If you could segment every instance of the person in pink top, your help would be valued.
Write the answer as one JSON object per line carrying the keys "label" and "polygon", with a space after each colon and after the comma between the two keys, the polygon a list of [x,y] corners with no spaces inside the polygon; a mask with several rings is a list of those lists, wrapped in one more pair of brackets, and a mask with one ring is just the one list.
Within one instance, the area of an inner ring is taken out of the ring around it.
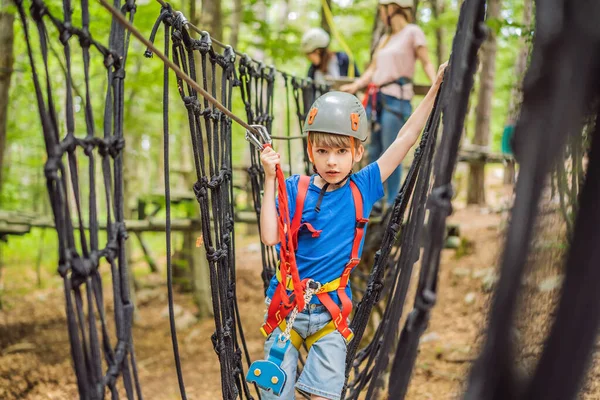
{"label": "person in pink top", "polygon": [[[379,0],[379,15],[387,27],[388,32],[382,36],[374,53],[371,64],[361,77],[352,83],[343,86],[339,89],[353,94],[363,88],[367,88],[365,98],[363,102],[372,121],[372,129],[371,142],[368,149],[369,160],[377,160],[391,144],[412,112],[411,100],[414,94],[412,82],[415,70],[416,61],[420,60],[431,83],[435,81],[435,68],[429,58],[424,31],[416,25],[411,23],[413,18],[413,0]],[[386,191],[387,204],[392,205],[400,188],[401,172],[400,165],[388,179]]]}

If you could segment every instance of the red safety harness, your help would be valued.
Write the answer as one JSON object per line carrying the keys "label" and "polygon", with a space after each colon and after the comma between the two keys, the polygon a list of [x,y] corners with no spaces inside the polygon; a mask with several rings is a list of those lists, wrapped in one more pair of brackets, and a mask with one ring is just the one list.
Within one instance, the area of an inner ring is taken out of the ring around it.
{"label": "red safety harness", "polygon": [[[279,326],[285,324],[285,319],[296,305],[300,311],[304,309],[304,294],[309,277],[300,281],[294,253],[297,247],[298,233],[301,228],[305,227],[311,232],[313,237],[318,237],[321,231],[315,229],[310,223],[301,223],[302,214],[311,176],[301,176],[299,180],[295,214],[291,223],[290,238],[285,231],[285,220],[289,221],[289,215],[285,185],[279,185],[280,205],[280,235],[281,239],[279,282],[271,301],[268,311],[268,317],[261,329],[264,335],[268,335]],[[347,321],[352,309],[352,303],[346,292],[351,271],[360,263],[359,250],[368,218],[363,218],[363,202],[361,193],[355,183],[350,179],[350,186],[355,206],[356,224],[350,259],[346,265],[340,278],[328,283],[322,284],[321,289],[315,294],[332,316],[332,322],[348,343],[354,335],[348,326]],[[329,293],[336,290],[341,303],[341,307],[332,299]],[[288,296],[287,290],[293,290],[292,294]],[[286,204],[282,205],[284,198]],[[287,213],[287,218],[283,216]],[[286,239],[291,241],[286,243]]]}

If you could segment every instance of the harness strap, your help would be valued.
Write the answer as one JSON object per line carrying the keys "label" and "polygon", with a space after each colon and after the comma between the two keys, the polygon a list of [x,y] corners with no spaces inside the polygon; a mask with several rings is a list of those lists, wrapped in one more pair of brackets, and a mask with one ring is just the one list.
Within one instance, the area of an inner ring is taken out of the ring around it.
{"label": "harness strap", "polygon": [[347,342],[352,340],[353,334],[348,325],[348,318],[352,309],[352,300],[347,296],[346,290],[351,272],[360,263],[359,252],[360,246],[364,233],[364,228],[369,219],[363,218],[363,206],[362,197],[357,186],[351,181],[351,188],[355,206],[356,223],[354,239],[351,252],[350,260],[345,267],[340,278],[340,283],[337,292],[339,298],[342,305],[341,309],[332,299],[328,293],[317,294],[318,298],[321,302],[328,310],[332,316],[332,319],[335,325]]}
{"label": "harness strap", "polygon": [[[321,230],[317,230],[309,223],[301,223],[301,219],[303,211],[305,199],[307,194],[310,183],[310,176],[300,176],[298,184],[298,192],[296,200],[296,206],[294,216],[291,225],[291,235],[294,248],[297,249],[297,244],[299,231],[305,226],[312,234],[313,238],[319,237]],[[279,280],[281,282],[280,277]]]}
{"label": "harness strap", "polygon": [[[333,280],[322,285],[320,289],[318,290],[317,294],[335,291],[338,289],[341,281],[341,277]],[[288,276],[286,280],[286,289],[292,291],[294,290],[294,284],[292,279]],[[282,282],[280,270],[277,270],[276,275],[276,279],[280,282]]]}
{"label": "harness strap", "polygon": [[[346,265],[340,277],[323,285],[316,295],[320,301],[326,308],[332,317],[331,323],[335,329],[331,329],[330,324],[306,339],[308,345],[309,338],[311,338],[310,346],[319,339],[334,330],[338,330],[348,343],[354,336],[348,325],[348,318],[352,310],[352,302],[346,292],[351,271],[360,263],[359,252],[360,246],[368,219],[363,217],[363,203],[360,191],[354,182],[350,180],[350,185],[355,207],[356,227],[349,261]],[[274,294],[269,307],[267,320],[261,329],[263,335],[267,336],[278,326],[285,331],[285,319],[292,309],[281,304],[281,292],[288,290],[294,290],[295,286],[291,277],[286,276],[283,283],[282,275],[278,269],[277,278],[280,283]],[[295,214],[291,224],[293,236],[293,240],[297,243],[297,233],[301,226],[310,226],[310,224],[300,224],[302,214],[310,180],[310,176],[300,176]],[[328,293],[336,291],[342,306],[341,309]],[[313,230],[313,237],[317,236],[320,231]],[[301,282],[303,291],[306,283],[306,279]],[[292,342],[296,340],[292,332]]]}
{"label": "harness strap", "polygon": [[371,105],[371,112],[376,114],[377,96],[378,93],[381,88],[394,84],[399,85],[402,91],[404,85],[412,84],[412,79],[407,77],[401,77],[395,80],[385,83],[381,85],[377,85],[373,83],[369,83],[365,91],[364,96],[362,101],[363,107],[367,108],[370,101]]}

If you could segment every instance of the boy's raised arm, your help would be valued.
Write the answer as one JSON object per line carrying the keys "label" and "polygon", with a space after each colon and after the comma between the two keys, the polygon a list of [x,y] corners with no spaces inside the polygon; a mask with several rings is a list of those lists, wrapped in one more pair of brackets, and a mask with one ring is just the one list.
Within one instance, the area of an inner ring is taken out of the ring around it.
{"label": "boy's raised arm", "polygon": [[261,241],[266,245],[272,246],[279,243],[279,237],[277,211],[275,202],[276,184],[276,165],[280,163],[280,155],[271,148],[267,147],[261,153],[261,160],[265,173],[264,192],[260,217],[260,225]]}
{"label": "boy's raised arm", "polygon": [[392,173],[401,163],[410,149],[416,142],[422,131],[432,110],[436,95],[443,79],[444,73],[447,63],[443,63],[439,68],[436,80],[432,85],[429,91],[411,116],[400,130],[396,139],[377,161],[380,171],[382,182],[385,182]]}

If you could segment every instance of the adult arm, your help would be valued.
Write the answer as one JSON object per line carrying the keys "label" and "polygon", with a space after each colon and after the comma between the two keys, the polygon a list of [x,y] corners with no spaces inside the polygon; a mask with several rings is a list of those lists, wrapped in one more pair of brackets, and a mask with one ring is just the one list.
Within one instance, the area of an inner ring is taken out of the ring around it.
{"label": "adult arm", "polygon": [[369,66],[360,77],[353,82],[349,84],[342,85],[339,90],[353,94],[364,87],[365,87],[370,83],[376,67],[375,62],[374,58]]}
{"label": "adult arm", "polygon": [[401,163],[410,149],[415,143],[425,125],[434,103],[436,95],[442,82],[445,68],[447,64],[445,62],[440,68],[436,79],[428,92],[415,111],[400,130],[396,139],[381,156],[377,161],[380,171],[381,177],[381,181],[385,182],[392,173]]}
{"label": "adult arm", "polygon": [[430,82],[432,83],[436,80],[435,70],[434,66],[429,57],[428,51],[426,46],[419,46],[416,51],[417,58],[419,59],[422,65],[424,70],[427,75]]}

